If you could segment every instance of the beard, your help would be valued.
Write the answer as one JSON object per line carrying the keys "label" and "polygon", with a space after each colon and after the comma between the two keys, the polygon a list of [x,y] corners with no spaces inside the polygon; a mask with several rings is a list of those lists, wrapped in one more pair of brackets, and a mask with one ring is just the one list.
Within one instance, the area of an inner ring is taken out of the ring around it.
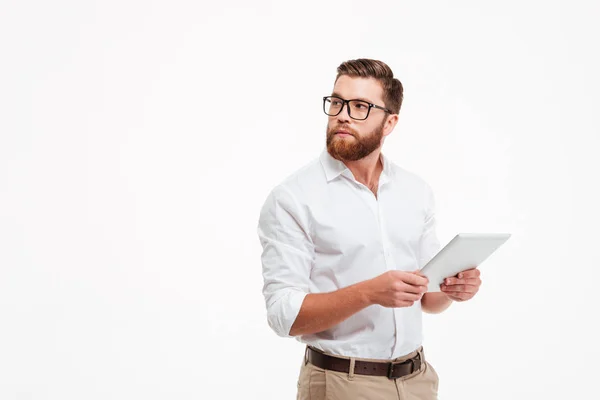
{"label": "beard", "polygon": [[[329,154],[334,158],[341,161],[357,161],[369,155],[380,146],[383,135],[384,119],[380,125],[373,131],[361,138],[356,132],[345,126],[337,126],[332,129],[327,129],[326,134],[326,143]],[[350,133],[353,137],[336,137],[335,132],[339,130],[343,130]]]}

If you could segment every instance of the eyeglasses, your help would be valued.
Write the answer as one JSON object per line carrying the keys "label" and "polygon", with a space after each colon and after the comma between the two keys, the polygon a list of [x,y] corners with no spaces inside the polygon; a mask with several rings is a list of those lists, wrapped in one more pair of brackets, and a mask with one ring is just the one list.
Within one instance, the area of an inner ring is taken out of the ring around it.
{"label": "eyeglasses", "polygon": [[353,99],[349,100],[345,100],[336,96],[325,96],[323,99],[323,110],[327,116],[336,116],[341,112],[345,104],[347,104],[348,114],[352,119],[359,120],[365,120],[369,115],[371,108],[375,108],[380,109],[388,113],[393,114],[392,110],[361,100]]}

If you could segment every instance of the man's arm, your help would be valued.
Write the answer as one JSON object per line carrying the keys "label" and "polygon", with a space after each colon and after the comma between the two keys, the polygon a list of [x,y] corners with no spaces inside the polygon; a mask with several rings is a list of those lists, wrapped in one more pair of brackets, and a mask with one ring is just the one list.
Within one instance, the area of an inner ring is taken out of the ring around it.
{"label": "man's arm", "polygon": [[[423,230],[420,242],[420,248],[419,269],[423,268],[428,261],[432,259],[441,247],[436,232],[435,203],[435,198],[433,192],[429,186],[427,186],[425,201],[426,212]],[[443,292],[429,292],[424,294],[421,303],[421,307],[424,312],[435,314],[443,312],[452,304],[452,300]]]}
{"label": "man's arm", "polygon": [[384,273],[376,277],[338,290],[334,292],[309,294],[306,296],[296,319],[290,330],[290,336],[310,334],[326,330],[338,324],[368,306],[373,305],[396,308],[403,307],[409,307],[421,299],[427,288],[428,279],[410,272],[393,270]]}
{"label": "man's arm", "polygon": [[448,308],[452,304],[452,300],[443,292],[429,292],[424,294],[421,301],[421,305],[422,311],[432,314],[437,314],[442,312]]}
{"label": "man's arm", "polygon": [[366,281],[365,281],[328,293],[316,293],[308,294],[305,298],[298,315],[290,330],[290,336],[295,336],[320,332],[328,329],[340,323],[356,313],[372,304],[365,290]]}
{"label": "man's arm", "polygon": [[281,337],[290,337],[289,333],[292,325],[298,314],[304,299],[310,293],[310,274],[315,257],[314,246],[311,239],[308,217],[291,192],[280,184],[270,192],[261,210],[258,227],[258,234],[263,250],[261,257],[262,262],[264,283],[263,290],[267,311],[267,320],[270,327]]}

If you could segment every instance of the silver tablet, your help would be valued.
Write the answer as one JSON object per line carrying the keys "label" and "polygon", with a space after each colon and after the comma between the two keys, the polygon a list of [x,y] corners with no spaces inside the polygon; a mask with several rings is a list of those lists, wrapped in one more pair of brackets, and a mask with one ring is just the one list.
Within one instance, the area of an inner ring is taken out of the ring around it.
{"label": "silver tablet", "polygon": [[505,233],[459,233],[424,266],[420,271],[429,279],[428,292],[440,292],[440,285],[445,278],[454,276],[460,272],[477,267],[505,242],[507,241],[511,234]]}

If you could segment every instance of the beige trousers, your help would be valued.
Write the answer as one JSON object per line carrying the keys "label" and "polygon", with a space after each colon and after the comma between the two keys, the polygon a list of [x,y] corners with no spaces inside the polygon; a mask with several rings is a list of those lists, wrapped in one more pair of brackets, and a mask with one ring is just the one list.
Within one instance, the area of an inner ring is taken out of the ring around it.
{"label": "beige trousers", "polygon": [[[397,363],[413,357],[420,351],[422,361],[421,368],[409,375],[396,379],[390,379],[384,376],[369,376],[322,369],[308,362],[305,356],[301,366],[298,383],[297,400],[400,400],[432,400],[437,398],[439,378],[433,367],[425,360],[422,347],[417,350],[402,357],[392,360]],[[377,360],[361,358],[354,358],[354,360],[381,361]],[[351,366],[353,367],[352,358],[344,357],[351,360]]]}

